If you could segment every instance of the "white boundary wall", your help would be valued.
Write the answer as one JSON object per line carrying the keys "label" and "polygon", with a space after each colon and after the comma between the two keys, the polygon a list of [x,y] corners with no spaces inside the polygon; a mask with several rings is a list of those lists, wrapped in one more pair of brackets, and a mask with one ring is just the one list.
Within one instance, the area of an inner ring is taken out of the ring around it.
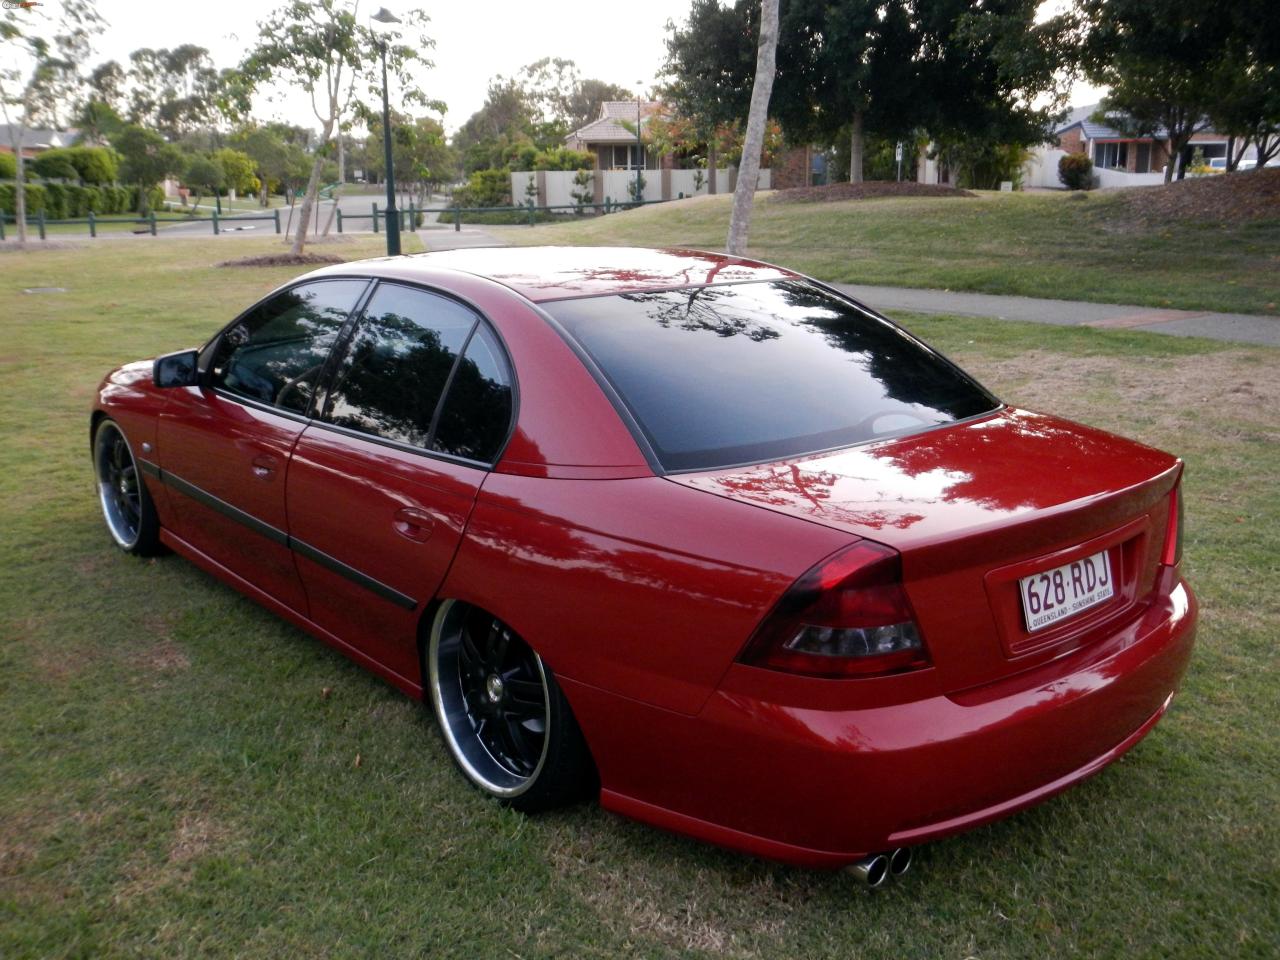
{"label": "white boundary wall", "polygon": [[[1033,150],[1024,168],[1024,187],[1064,189],[1058,177],[1058,162],[1067,152],[1053,147]],[[1163,170],[1143,174],[1130,173],[1125,171],[1095,167],[1093,173],[1099,189],[1108,189],[1163,184]]]}
{"label": "white boundary wall", "polygon": [[[629,188],[635,181],[635,171],[615,170],[603,171],[595,170],[592,175],[602,183],[601,198],[608,198],[616,203],[625,203],[631,199]],[[575,171],[546,171],[545,176],[545,206],[566,206],[574,203],[573,196]],[[670,179],[670,200],[682,195],[688,197],[709,192],[709,171],[702,171],[702,187],[696,188],[697,170],[669,170],[668,174]],[[511,193],[513,204],[520,205],[527,203],[526,186],[531,181],[536,182],[537,173],[526,171],[511,173]],[[662,188],[664,171],[653,169],[643,171],[645,200],[663,200]],[[730,194],[731,168],[722,168],[717,171],[717,193]],[[770,190],[772,172],[768,169],[761,169],[757,190]],[[594,181],[587,192],[594,189]]]}

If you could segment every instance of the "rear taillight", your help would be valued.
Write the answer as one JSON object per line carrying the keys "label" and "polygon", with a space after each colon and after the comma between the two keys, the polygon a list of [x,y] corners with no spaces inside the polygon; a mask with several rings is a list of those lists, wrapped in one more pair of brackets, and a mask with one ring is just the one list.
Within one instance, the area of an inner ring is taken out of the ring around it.
{"label": "rear taillight", "polygon": [[837,553],[808,571],[789,589],[758,628],[739,658],[746,664],[819,677],[857,677],[896,672],[928,666],[928,655],[902,584],[900,554],[884,545],[861,541]]}
{"label": "rear taillight", "polygon": [[1184,523],[1184,508],[1180,482],[1173,489],[1170,495],[1170,504],[1163,552],[1162,563],[1167,566],[1176,566],[1180,563],[1182,555],[1182,539]]}

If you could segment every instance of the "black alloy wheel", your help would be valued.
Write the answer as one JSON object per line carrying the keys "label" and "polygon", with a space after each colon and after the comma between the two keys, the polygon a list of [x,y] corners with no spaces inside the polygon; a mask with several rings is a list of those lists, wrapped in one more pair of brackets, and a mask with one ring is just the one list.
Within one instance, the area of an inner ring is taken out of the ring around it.
{"label": "black alloy wheel", "polygon": [[451,757],[469,780],[484,792],[516,808],[529,811],[551,807],[579,798],[592,777],[590,758],[569,706],[552,674],[535,651],[503,621],[473,606],[446,600],[436,615],[427,652],[427,672],[432,703]]}
{"label": "black alloy wheel", "polygon": [[160,552],[158,517],[139,471],[131,449],[120,427],[111,419],[102,419],[95,430],[93,444],[93,458],[100,503],[106,525],[115,543],[126,552],[142,556],[150,556]]}

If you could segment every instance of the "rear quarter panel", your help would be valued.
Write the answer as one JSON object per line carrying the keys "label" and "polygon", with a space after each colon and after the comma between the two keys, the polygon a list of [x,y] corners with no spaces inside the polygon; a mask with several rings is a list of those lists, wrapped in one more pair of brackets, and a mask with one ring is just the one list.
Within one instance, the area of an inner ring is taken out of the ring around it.
{"label": "rear quarter panel", "polygon": [[814,563],[855,539],[846,533],[712,496],[655,477],[613,480],[548,479],[495,473],[486,480],[442,594],[483,606],[513,626],[558,673],[573,680],[678,713],[696,714],[761,619],[790,584]]}

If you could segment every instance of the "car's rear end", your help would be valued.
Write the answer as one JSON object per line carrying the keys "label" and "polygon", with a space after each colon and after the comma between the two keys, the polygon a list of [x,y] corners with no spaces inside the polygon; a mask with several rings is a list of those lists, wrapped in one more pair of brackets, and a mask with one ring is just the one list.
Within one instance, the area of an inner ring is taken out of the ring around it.
{"label": "car's rear end", "polygon": [[637,756],[648,742],[677,742],[657,780],[648,769],[610,770],[603,802],[628,814],[721,843],[793,862],[835,865],[869,852],[969,828],[1041,800],[1103,767],[1143,736],[1168,706],[1190,657],[1196,601],[1180,576],[1180,462],[1166,454],[1088,427],[1002,406],[961,371],[892,325],[814,284],[785,280],[565,301],[547,309],[618,399],[666,483],[846,533],[847,545],[822,557],[766,608],[696,718],[658,710],[596,734],[609,755]]}

